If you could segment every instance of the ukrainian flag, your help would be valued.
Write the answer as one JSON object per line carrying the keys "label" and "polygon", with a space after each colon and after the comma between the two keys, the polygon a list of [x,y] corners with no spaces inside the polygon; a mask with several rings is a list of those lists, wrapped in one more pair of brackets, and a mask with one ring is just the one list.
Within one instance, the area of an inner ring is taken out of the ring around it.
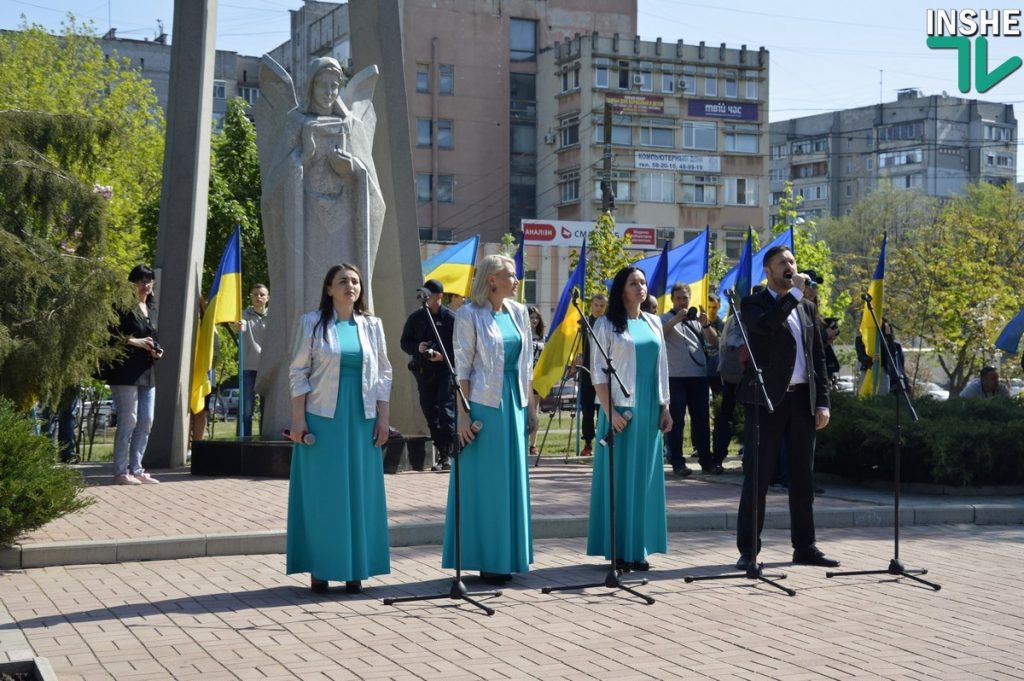
{"label": "ukrainian flag", "polygon": [[883,317],[883,306],[884,292],[883,285],[887,239],[888,235],[884,234],[879,257],[874,275],[869,285],[868,292],[871,298],[871,303],[865,302],[859,332],[865,347],[865,353],[873,359],[873,363],[866,373],[859,392],[859,397],[864,398],[876,396],[878,392],[882,366],[881,355],[881,332],[876,325],[868,308],[869,304],[880,322]]}
{"label": "ukrainian flag", "polygon": [[[765,255],[769,249],[780,245],[785,246],[795,255],[795,244],[792,226],[752,255],[746,263],[742,254],[739,262],[721,280],[718,291],[721,304],[718,316],[723,319],[728,315],[729,309],[728,301],[724,294],[727,289],[734,288],[737,299],[741,300],[745,296],[750,294],[754,285],[766,283],[766,279],[763,272]],[[752,232],[748,227],[748,248],[752,249]]]}
{"label": "ukrainian flag", "polygon": [[1018,349],[1020,340],[1024,332],[1024,308],[1015,317],[1010,320],[995,342],[995,346],[999,349],[1016,356]]}
{"label": "ukrainian flag", "polygon": [[[644,258],[632,264],[644,272],[649,285],[649,292],[657,297],[660,312],[671,310],[671,289],[675,283],[689,283],[691,290],[691,303],[706,310],[708,305],[707,295],[709,290],[708,271],[709,241],[709,227],[697,238],[661,254]],[[654,286],[661,286],[660,280],[663,275],[658,270],[659,264],[664,256],[666,263],[663,267],[667,273],[664,277],[664,289],[655,289]]]}
{"label": "ukrainian flag", "polygon": [[479,241],[479,235],[455,244],[430,257],[422,263],[423,280],[435,279],[442,283],[445,292],[469,297]]}
{"label": "ukrainian flag", "polygon": [[658,302],[658,313],[661,314],[668,311],[671,307],[670,289],[668,283],[669,244],[667,241],[656,264],[653,272],[648,282],[648,289],[649,295],[653,296]]}
{"label": "ukrainian flag", "polygon": [[242,299],[240,227],[236,227],[224,250],[208,296],[206,310],[202,317],[197,335],[193,365],[189,405],[192,413],[200,413],[205,407],[205,399],[212,389],[210,374],[213,360],[214,338],[217,323],[236,322],[242,319]]}
{"label": "ukrainian flag", "polygon": [[522,233],[519,236],[519,244],[514,258],[515,268],[515,275],[520,284],[517,290],[517,300],[521,303],[525,303],[525,285],[522,283],[525,278],[525,239]]}
{"label": "ukrainian flag", "polygon": [[585,289],[586,275],[586,243],[584,239],[577,265],[566,284],[551,322],[544,347],[533,371],[533,390],[542,397],[546,397],[552,388],[561,381],[564,370],[574,352],[579,350],[575,346],[577,337],[580,332],[581,314],[571,303],[574,291],[582,298]]}

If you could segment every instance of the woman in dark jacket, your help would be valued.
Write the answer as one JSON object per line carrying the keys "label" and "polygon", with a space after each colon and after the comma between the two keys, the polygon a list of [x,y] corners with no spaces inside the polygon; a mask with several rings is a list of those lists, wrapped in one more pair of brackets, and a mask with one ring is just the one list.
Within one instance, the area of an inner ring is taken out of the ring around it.
{"label": "woman in dark jacket", "polygon": [[137,265],[130,273],[128,279],[136,286],[136,304],[126,310],[118,310],[119,322],[112,335],[112,343],[126,346],[123,354],[104,370],[103,378],[110,385],[117,414],[117,424],[114,449],[114,483],[124,485],[154,484],[158,482],[143,469],[142,462],[153,421],[155,388],[154,375],[154,362],[164,354],[156,339],[156,330],[152,323],[154,271],[146,265]]}

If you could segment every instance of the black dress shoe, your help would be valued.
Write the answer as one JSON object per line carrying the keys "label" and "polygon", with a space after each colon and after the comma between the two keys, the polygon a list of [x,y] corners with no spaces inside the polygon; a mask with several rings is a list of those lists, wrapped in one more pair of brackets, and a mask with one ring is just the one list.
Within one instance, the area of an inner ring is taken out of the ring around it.
{"label": "black dress shoe", "polygon": [[673,467],[673,474],[678,477],[686,477],[692,474],[692,470],[687,466],[683,465],[682,467]]}
{"label": "black dress shoe", "polygon": [[499,586],[503,585],[512,579],[512,575],[507,573],[496,573],[481,571],[480,575],[482,580],[487,583],[492,585]]}
{"label": "black dress shoe", "polygon": [[756,567],[756,561],[744,554],[742,554],[736,563],[736,569],[743,572],[747,572],[750,569]]}
{"label": "black dress shoe", "polygon": [[346,581],[346,593],[353,594],[357,594],[362,592],[362,586],[360,580],[353,580],[349,581]]}
{"label": "black dress shoe", "polygon": [[823,567],[839,567],[840,561],[828,557],[815,546],[813,546],[800,550],[795,550],[793,554],[793,563],[803,565],[807,565]]}
{"label": "black dress shoe", "polygon": [[310,588],[312,592],[320,594],[327,593],[328,589],[328,581],[319,579],[311,575],[310,582]]}
{"label": "black dress shoe", "polygon": [[722,465],[718,465],[713,468],[711,472],[716,475],[720,475],[725,473],[725,469]]}
{"label": "black dress shoe", "polygon": [[616,559],[615,563],[616,569],[625,572],[630,572],[633,568],[633,563],[622,559]]}
{"label": "black dress shoe", "polygon": [[631,563],[632,570],[637,571],[649,571],[651,566],[650,566],[649,562],[645,560],[635,561]]}

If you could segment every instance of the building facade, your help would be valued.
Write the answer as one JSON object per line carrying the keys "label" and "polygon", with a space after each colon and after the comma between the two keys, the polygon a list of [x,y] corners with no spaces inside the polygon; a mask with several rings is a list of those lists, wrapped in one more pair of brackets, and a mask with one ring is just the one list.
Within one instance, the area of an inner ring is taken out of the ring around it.
{"label": "building facade", "polygon": [[896,101],[771,123],[770,178],[772,225],[779,221],[778,204],[786,181],[793,181],[794,195],[803,197],[799,215],[809,218],[830,215],[845,215],[880,182],[890,182],[898,188],[917,189],[930,196],[946,198],[961,194],[965,184],[973,182],[1000,184],[1016,181],[1016,159],[1017,123],[1012,105],[939,95],[924,96],[916,89],[901,90]]}
{"label": "building facade", "polygon": [[760,231],[766,227],[768,199],[767,187],[769,55],[765,49],[733,48],[640,39],[594,32],[562,41],[540,54],[538,65],[538,129],[537,219],[594,220],[601,210],[605,151],[604,115],[606,105],[611,109],[611,182],[617,222],[657,225],[659,240],[681,245],[710,225],[714,246],[733,258],[738,257],[749,225]]}

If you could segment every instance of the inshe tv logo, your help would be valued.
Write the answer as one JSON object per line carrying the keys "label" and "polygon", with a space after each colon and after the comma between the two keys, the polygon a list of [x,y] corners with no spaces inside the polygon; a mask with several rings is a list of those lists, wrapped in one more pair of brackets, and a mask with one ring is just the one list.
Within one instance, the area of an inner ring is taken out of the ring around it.
{"label": "inshe tv logo", "polygon": [[1020,68],[1024,62],[1018,55],[1011,57],[991,71],[988,70],[988,37],[1021,37],[1021,9],[961,9],[957,10],[927,9],[926,13],[927,23],[927,46],[932,49],[957,49],[958,90],[962,93],[970,92],[972,84],[972,37],[974,45],[974,64],[973,75],[974,87],[979,94],[987,92]]}

